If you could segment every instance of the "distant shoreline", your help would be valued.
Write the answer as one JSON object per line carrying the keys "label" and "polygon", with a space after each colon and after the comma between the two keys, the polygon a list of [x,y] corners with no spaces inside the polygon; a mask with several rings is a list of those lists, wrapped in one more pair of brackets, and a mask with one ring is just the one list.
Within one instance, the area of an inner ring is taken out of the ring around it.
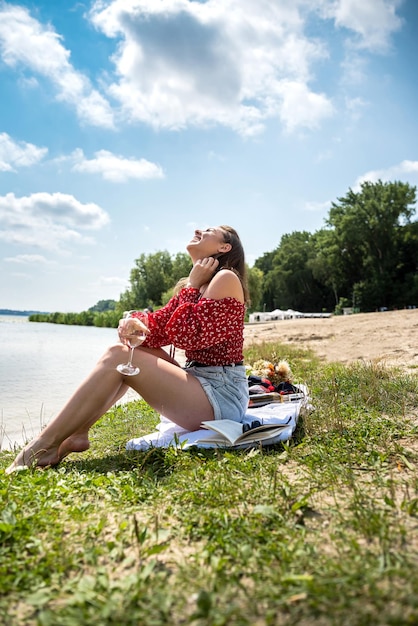
{"label": "distant shoreline", "polygon": [[31,310],[27,311],[17,310],[4,309],[0,309],[0,315],[22,316],[29,316],[35,314],[48,314],[48,312],[39,311]]}

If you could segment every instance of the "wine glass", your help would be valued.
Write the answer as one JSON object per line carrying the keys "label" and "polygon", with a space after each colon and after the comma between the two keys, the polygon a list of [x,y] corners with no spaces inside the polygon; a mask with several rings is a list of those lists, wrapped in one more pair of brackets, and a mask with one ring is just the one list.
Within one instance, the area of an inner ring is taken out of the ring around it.
{"label": "wine glass", "polygon": [[[126,364],[119,364],[116,369],[122,374],[130,376],[136,375],[140,372],[140,368],[133,365],[132,362],[134,351],[136,347],[142,344],[146,337],[146,333],[143,329],[136,327],[133,322],[131,326],[128,321],[126,328],[126,333],[123,338],[126,345],[128,345],[130,349],[129,359]],[[148,315],[146,312],[132,311],[127,311],[123,313],[123,319],[129,320],[130,319],[137,319],[141,322],[143,326],[148,327]],[[135,312],[135,316],[131,315]]]}

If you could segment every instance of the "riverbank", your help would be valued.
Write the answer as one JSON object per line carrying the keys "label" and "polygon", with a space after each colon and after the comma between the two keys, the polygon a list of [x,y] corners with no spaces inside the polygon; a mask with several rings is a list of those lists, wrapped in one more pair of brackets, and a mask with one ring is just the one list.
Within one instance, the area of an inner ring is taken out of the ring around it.
{"label": "riverbank", "polygon": [[[88,626],[151,624],[158,626],[225,624],[229,626],[295,624],[324,626],[378,624],[418,624],[416,593],[418,582],[416,526],[417,514],[416,377],[366,364],[326,367],[289,346],[289,359],[303,380],[313,380],[315,411],[305,413],[291,442],[268,449],[260,447],[250,451],[155,449],[127,454],[125,441],[153,430],[157,418],[143,401],[110,410],[92,430],[90,450],[69,456],[55,469],[22,471],[7,477],[1,470],[13,460],[10,452],[0,454],[0,540],[0,610],[5,626],[62,624]],[[261,346],[254,358],[270,357],[267,346]]]}
{"label": "riverbank", "polygon": [[294,345],[298,343],[304,348],[313,350],[320,358],[328,362],[352,363],[358,361],[381,361],[390,366],[397,366],[409,371],[418,368],[418,308],[376,313],[365,313],[327,318],[307,318],[245,324],[245,346],[272,341]]}

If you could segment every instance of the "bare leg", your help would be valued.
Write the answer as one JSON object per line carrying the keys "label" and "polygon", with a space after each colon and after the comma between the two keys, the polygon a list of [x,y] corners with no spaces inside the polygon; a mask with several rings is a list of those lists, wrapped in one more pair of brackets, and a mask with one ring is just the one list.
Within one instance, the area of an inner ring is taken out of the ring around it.
{"label": "bare leg", "polygon": [[166,353],[142,348],[135,350],[134,362],[141,367],[139,376],[125,377],[116,370],[116,365],[126,359],[127,348],[118,343],[109,349],[99,361],[94,369],[58,414],[35,439],[22,450],[6,472],[10,473],[20,466],[37,465],[44,466],[57,464],[61,459],[72,451],[79,451],[88,447],[88,430],[126,390],[126,384],[135,390],[155,409],[184,428],[195,431],[203,420],[213,419],[213,410],[199,382],[191,375],[172,362]]}
{"label": "bare leg", "polygon": [[[82,451],[89,447],[88,436],[89,427],[95,423],[106,411],[111,405],[112,401],[123,395],[127,388],[121,375],[117,374],[108,386],[99,374],[106,369],[106,363],[109,357],[107,352],[97,364],[90,374],[67,402],[58,414],[41,432],[36,438],[21,451],[13,463],[5,472],[9,473],[19,466],[37,465],[41,466],[56,465],[61,459],[59,450],[62,443],[68,439],[68,444],[62,452],[65,456],[72,451]],[[123,359],[123,352],[119,358]]]}
{"label": "bare leg", "polygon": [[[130,386],[123,384],[107,407],[102,407],[98,417],[96,415],[91,417],[88,422],[84,423],[80,429],[65,439],[60,446],[58,451],[59,459],[61,460],[73,452],[82,452],[90,448],[89,435],[89,431],[92,425],[124,395]],[[179,365],[176,361],[169,356],[163,349],[153,350],[151,351],[158,357],[174,364]],[[41,459],[39,464],[43,464]]]}
{"label": "bare leg", "polygon": [[[129,387],[125,384],[120,392],[113,398],[106,409],[97,416],[93,416],[88,422],[84,423],[80,429],[65,439],[59,447],[58,451],[59,461],[63,460],[68,455],[73,452],[83,452],[90,448],[89,435],[89,431],[96,421],[120,399],[125,394]],[[38,465],[45,465],[40,458]]]}

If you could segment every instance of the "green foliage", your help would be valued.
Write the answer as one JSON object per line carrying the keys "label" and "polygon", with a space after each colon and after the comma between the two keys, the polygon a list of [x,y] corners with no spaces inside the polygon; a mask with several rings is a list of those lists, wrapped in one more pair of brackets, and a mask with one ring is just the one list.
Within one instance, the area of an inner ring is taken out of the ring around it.
{"label": "green foliage", "polygon": [[190,258],[188,254],[184,253],[177,253],[174,257],[172,262],[171,283],[174,286],[180,279],[188,276],[192,268],[192,263]]}
{"label": "green foliage", "polygon": [[[418,378],[376,363],[323,364],[302,349],[276,343],[249,347],[245,360],[288,358],[296,381],[308,383],[314,410],[303,415],[292,440],[284,444],[247,451],[152,449],[147,452],[125,452],[126,439],[151,431],[159,418],[142,400],[113,408],[92,429],[90,451],[72,455],[55,469],[22,471],[9,477],[0,472],[0,612],[4,626],[30,626],[183,625],[187,624],[237,626],[293,624],[410,626],[418,622],[416,525],[418,513],[418,480],[416,443]],[[0,467],[7,467],[13,453],[1,452]]]}
{"label": "green foliage", "polygon": [[[315,274],[311,266],[316,257],[315,237],[310,233],[303,231],[284,235],[281,239],[280,244],[273,255],[263,257],[261,261],[257,260],[255,266],[264,272],[263,293],[263,301],[269,311],[278,308],[285,310],[289,308],[303,311],[328,310],[333,303],[332,292],[317,279],[318,272]],[[270,269],[266,268],[270,265]]]}
{"label": "green foliage", "polygon": [[87,311],[83,311],[79,313],[58,313],[58,312],[47,314],[34,314],[29,317],[29,320],[35,322],[46,322],[56,324],[72,325],[91,326],[116,328],[121,315],[121,309],[111,309],[100,312],[94,312],[93,307]]}
{"label": "green foliage", "polygon": [[263,304],[262,299],[263,276],[263,272],[259,268],[255,267],[251,268],[247,267],[247,274],[248,286],[250,297],[250,309],[254,311],[258,311],[262,308]]}
{"label": "green foliage", "polygon": [[[364,182],[361,186],[361,191],[356,193],[350,189],[347,195],[332,204],[327,222],[333,230],[334,247],[330,258],[341,287],[346,297],[354,296],[355,303],[361,305],[362,310],[369,311],[382,307],[402,307],[413,302],[404,299],[409,295],[405,285],[417,272],[417,257],[416,253],[418,242],[416,225],[412,226],[411,219],[415,211],[416,190],[406,183],[377,181],[377,183]],[[415,250],[415,259],[411,258],[411,243]]]}
{"label": "green foliage", "polygon": [[184,253],[179,253],[173,257],[166,251],[161,251],[154,254],[147,255],[143,254],[135,261],[135,267],[131,270],[130,281],[131,285],[130,289],[123,294],[120,301],[121,306],[124,310],[145,308],[150,305],[154,307],[158,307],[162,305],[163,294],[175,285],[180,278],[188,275],[191,268],[191,262],[189,256]]}
{"label": "green foliage", "polygon": [[[321,287],[333,294],[333,305],[337,304],[341,299],[338,292],[343,278],[340,267],[335,262],[335,257],[338,256],[339,248],[333,231],[325,229],[321,229],[314,234],[312,240],[314,247],[314,254],[308,259],[307,264],[310,269],[315,280],[324,287]],[[328,304],[330,309],[333,307],[329,299]]]}
{"label": "green foliage", "polygon": [[122,294],[119,301],[109,300],[103,300],[87,310],[77,313],[61,313],[57,312],[46,314],[34,314],[29,317],[30,321],[75,325],[80,325],[116,328],[123,312],[127,310],[147,308],[151,306],[155,308],[165,304],[168,300],[167,294],[171,296],[174,286],[179,279],[189,274],[191,267],[190,257],[184,253],[179,253],[172,257],[168,252],[158,252],[151,255],[142,254],[135,262],[136,266],[132,269],[130,278],[131,288]]}
{"label": "green foliage", "polygon": [[[371,311],[382,307],[399,308],[418,304],[418,222],[411,222],[415,212],[416,188],[398,181],[385,183],[379,181],[375,183],[365,182],[357,193],[350,189],[347,194],[332,205],[324,228],[313,234],[305,231],[285,234],[274,251],[264,253],[248,271],[251,310],[295,309],[304,312],[341,311],[341,302],[349,302],[356,310]],[[77,314],[54,313],[30,315],[30,321],[106,326],[116,326],[121,313],[129,309],[158,308],[168,301],[178,280],[188,275],[191,268],[190,258],[185,252],[172,256],[165,250],[148,255],[142,254],[136,261],[130,275],[130,288],[121,294],[119,302],[101,301],[87,311]]]}
{"label": "green foliage", "polygon": [[352,308],[352,302],[351,302],[346,298],[341,297],[343,298],[340,298],[338,303],[335,308],[335,314],[338,315],[342,315],[344,311],[342,310],[345,308]]}
{"label": "green foliage", "polygon": [[410,222],[415,212],[416,189],[408,184],[398,182],[378,183],[364,182],[357,193],[350,189],[346,196],[332,204],[325,228],[313,234],[298,232],[284,235],[278,248],[273,252],[264,254],[255,264],[263,273],[263,300],[269,309],[282,308],[292,308],[306,312],[311,311],[331,310],[344,298],[361,311],[372,311],[381,307],[400,308],[418,303],[418,222]]}
{"label": "green foliage", "polygon": [[89,308],[88,310],[94,312],[104,312],[111,311],[115,310],[117,306],[117,302],[114,300],[109,299],[107,300],[101,300],[97,302],[94,306]]}

